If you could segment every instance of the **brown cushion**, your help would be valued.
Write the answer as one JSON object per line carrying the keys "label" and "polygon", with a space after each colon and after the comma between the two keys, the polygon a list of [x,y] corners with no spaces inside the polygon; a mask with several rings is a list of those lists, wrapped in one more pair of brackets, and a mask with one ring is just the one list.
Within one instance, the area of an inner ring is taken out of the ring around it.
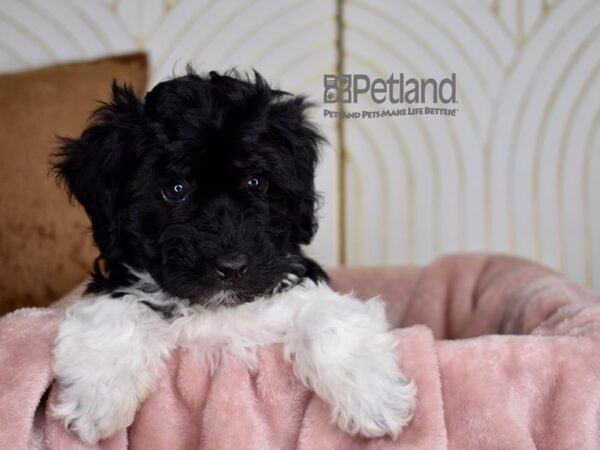
{"label": "brown cushion", "polygon": [[92,244],[88,220],[82,208],[69,202],[63,188],[57,185],[54,176],[49,170],[50,155],[57,149],[57,136],[78,137],[90,114],[98,105],[97,100],[108,100],[112,80],[131,83],[138,95],[143,95],[147,85],[147,58],[143,53],[59,66],[0,76],[0,314],[24,306],[44,306],[57,299],[70,290],[88,274],[97,251]]}

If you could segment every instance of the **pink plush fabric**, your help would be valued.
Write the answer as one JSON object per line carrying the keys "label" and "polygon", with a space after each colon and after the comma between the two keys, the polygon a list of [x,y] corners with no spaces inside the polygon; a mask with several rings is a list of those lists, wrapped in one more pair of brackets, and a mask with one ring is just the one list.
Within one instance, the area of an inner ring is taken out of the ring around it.
{"label": "pink plush fabric", "polygon": [[[346,435],[329,423],[327,407],[295,379],[278,346],[262,350],[260,368],[254,373],[230,360],[222,364],[211,378],[205,365],[184,352],[174,354],[155,393],[143,404],[132,427],[97,446],[104,449],[201,449],[428,449],[599,449],[600,445],[600,295],[577,286],[545,268],[517,259],[503,256],[467,255],[442,258],[426,268],[335,269],[331,271],[336,288],[365,297],[380,294],[387,304],[390,323],[407,328],[396,330],[404,371],[416,381],[420,393],[414,421],[395,442],[390,439],[365,440]],[[0,449],[53,449],[64,450],[85,448],[48,415],[48,408],[58,393],[49,371],[50,352],[59,314],[53,309],[23,309],[0,319]]]}

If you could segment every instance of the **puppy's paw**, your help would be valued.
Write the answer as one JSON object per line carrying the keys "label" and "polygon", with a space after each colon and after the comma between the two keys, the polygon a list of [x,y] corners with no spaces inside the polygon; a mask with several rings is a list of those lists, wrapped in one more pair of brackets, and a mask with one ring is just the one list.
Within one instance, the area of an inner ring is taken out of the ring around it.
{"label": "puppy's paw", "polygon": [[138,405],[136,400],[128,396],[129,392],[119,390],[102,392],[97,387],[84,385],[80,383],[74,383],[63,388],[59,394],[57,403],[52,407],[52,415],[63,422],[67,430],[73,433],[87,444],[94,444],[102,439],[107,438],[128,427],[133,422]]}
{"label": "puppy's paw", "polygon": [[109,296],[100,296],[80,301],[69,307],[63,320],[60,324],[53,348],[52,372],[61,387],[52,410],[54,416],[63,421],[66,427],[85,442],[92,444],[128,427],[133,421],[138,407],[154,388],[160,373],[164,367],[163,360],[172,349],[175,335],[158,315],[134,298],[113,299]]}
{"label": "puppy's paw", "polygon": [[294,373],[305,385],[309,387],[330,407],[333,421],[339,428],[353,435],[359,434],[370,439],[388,435],[395,438],[411,420],[416,402],[416,386],[405,377],[398,365],[396,338],[389,330],[384,303],[376,299],[363,301],[337,293],[326,285],[309,285],[294,288],[300,295],[300,308],[291,325],[291,329],[284,339],[284,353],[288,359],[293,361]]}
{"label": "puppy's paw", "polygon": [[412,418],[415,407],[417,390],[413,381],[408,382],[399,370],[379,371],[375,367],[370,370],[364,368],[363,370],[350,374],[351,382],[346,386],[348,390],[344,392],[340,391],[332,405],[332,417],[335,423],[343,430],[353,435],[357,434],[367,438],[374,438],[386,436],[397,437]]}

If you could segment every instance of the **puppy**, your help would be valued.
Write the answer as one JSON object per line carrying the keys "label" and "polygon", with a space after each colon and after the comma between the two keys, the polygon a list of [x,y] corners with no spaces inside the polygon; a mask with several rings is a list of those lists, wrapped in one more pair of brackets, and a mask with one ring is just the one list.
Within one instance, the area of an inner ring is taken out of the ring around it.
{"label": "puppy", "polygon": [[112,101],[100,107],[79,139],[64,139],[54,168],[72,196],[83,206],[91,221],[94,239],[100,252],[85,297],[67,310],[55,340],[52,371],[62,387],[52,413],[83,441],[91,444],[131,425],[137,409],[152,390],[171,351],[178,346],[194,347],[214,365],[223,357],[233,357],[255,368],[257,347],[280,343],[298,378],[330,406],[333,421],[345,431],[367,437],[396,436],[412,417],[417,389],[399,370],[382,303],[375,300],[364,302],[332,291],[322,268],[303,254],[301,246],[310,242],[316,230],[314,173],[322,138],[306,116],[307,100],[270,87],[257,72],[252,78],[235,72],[199,74],[189,69],[187,75],[160,83],[140,101],[128,87],[113,86]]}

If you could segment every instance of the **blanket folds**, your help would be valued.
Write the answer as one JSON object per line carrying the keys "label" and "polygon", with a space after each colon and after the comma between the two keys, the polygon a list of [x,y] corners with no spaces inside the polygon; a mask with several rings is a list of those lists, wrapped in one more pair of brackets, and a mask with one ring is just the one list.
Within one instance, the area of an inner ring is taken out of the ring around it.
{"label": "blanket folds", "polygon": [[[388,317],[397,334],[400,362],[406,374],[415,380],[420,391],[414,420],[396,441],[389,439],[369,440],[348,436],[331,424],[326,406],[296,380],[279,347],[261,349],[259,368],[253,372],[233,361],[223,361],[211,376],[207,365],[182,349],[174,353],[155,392],[143,404],[132,427],[98,444],[96,448],[111,449],[350,449],[600,449],[600,296],[543,267],[513,257],[481,255],[458,255],[445,257],[424,268],[351,268],[330,270],[335,288],[354,292],[363,298],[379,295],[385,300]],[[48,413],[59,388],[53,381],[49,368],[52,343],[61,312],[55,309],[22,309],[0,319],[0,449],[51,449],[64,450],[89,448],[76,440]]]}

